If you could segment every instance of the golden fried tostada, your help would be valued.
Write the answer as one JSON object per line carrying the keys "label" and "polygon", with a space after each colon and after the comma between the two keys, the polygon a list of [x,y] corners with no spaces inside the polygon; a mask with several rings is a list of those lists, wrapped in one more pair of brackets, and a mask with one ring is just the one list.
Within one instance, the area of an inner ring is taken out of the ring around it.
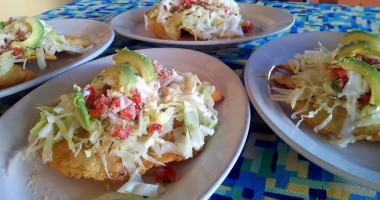
{"label": "golden fried tostada", "polygon": [[164,68],[155,61],[151,61],[142,54],[126,49],[118,50],[113,57],[116,64],[104,70],[93,79],[91,83],[82,88],[75,85],[73,92],[61,96],[58,105],[54,107],[41,106],[41,119],[30,131],[28,152],[36,151],[40,153],[43,162],[64,175],[77,178],[89,178],[102,181],[118,181],[127,180],[132,176],[139,176],[156,166],[162,166],[169,162],[186,160],[196,155],[203,149],[207,137],[213,135],[215,126],[218,121],[217,112],[214,108],[215,99],[219,101],[223,99],[220,93],[215,92],[215,87],[205,82],[201,82],[193,73],[179,73],[174,69]]}
{"label": "golden fried tostada", "polygon": [[[9,19],[7,22],[0,22],[0,83],[4,82],[4,80],[9,80],[13,83],[11,84],[1,84],[0,88],[4,88],[18,84],[26,81],[30,79],[22,79],[23,74],[15,74],[15,72],[19,71],[31,73],[31,71],[25,69],[25,63],[31,61],[37,60],[38,65],[42,71],[46,66],[46,60],[54,60],[58,58],[54,55],[58,52],[64,51],[78,53],[83,53],[92,46],[91,42],[85,39],[71,36],[62,35],[53,30],[52,27],[47,24],[42,20],[32,17],[18,17]],[[24,70],[15,69],[11,70],[15,63],[24,63]],[[2,77],[9,72],[11,73],[6,78]],[[10,80],[10,78],[15,76],[15,80]]]}
{"label": "golden fried tostada", "polygon": [[0,77],[0,89],[4,89],[30,80],[34,78],[35,76],[35,74],[31,71],[28,69],[22,67],[22,66],[14,64],[11,68],[5,75],[1,76]]}
{"label": "golden fried tostada", "polygon": [[244,34],[254,27],[252,21],[244,20],[240,14],[240,9],[237,3],[232,0],[162,0],[159,4],[155,4],[144,16],[146,29],[152,30],[158,38],[169,40],[180,40],[185,33],[192,35],[195,40],[207,40],[225,38],[235,38],[244,37]]}
{"label": "golden fried tostada", "polygon": [[359,141],[380,141],[380,71],[380,37],[363,31],[354,31],[345,34],[341,39],[342,44],[336,49],[332,51],[328,50],[321,45],[319,49],[306,51],[302,54],[298,54],[286,65],[277,65],[275,71],[270,78],[275,85],[271,87],[271,92],[270,97],[274,100],[287,102],[295,112],[292,116],[292,118],[300,117],[298,124],[302,121],[304,121],[313,127],[315,132],[330,136],[332,142],[342,146]]}

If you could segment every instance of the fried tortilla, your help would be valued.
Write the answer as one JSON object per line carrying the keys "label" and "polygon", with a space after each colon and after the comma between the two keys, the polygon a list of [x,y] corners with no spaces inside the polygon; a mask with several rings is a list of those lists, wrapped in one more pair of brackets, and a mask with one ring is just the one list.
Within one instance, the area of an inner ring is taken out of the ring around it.
{"label": "fried tortilla", "polygon": [[80,46],[84,48],[86,48],[93,44],[92,42],[83,38],[72,36],[66,35],[64,36],[69,45],[74,46]]}
{"label": "fried tortilla", "polygon": [[[5,75],[1,76],[0,77],[0,89],[4,89],[13,86],[26,82],[34,78],[35,76],[34,72],[19,65],[15,64],[11,67],[11,69]],[[92,42],[82,38],[71,36],[65,36],[65,38],[70,45],[75,46],[81,46],[85,48],[91,46]],[[28,59],[28,63],[29,62],[37,60],[37,56],[35,55],[31,55],[27,57],[21,57],[21,59]],[[45,54],[45,59],[48,60],[56,60],[58,56],[54,55]]]}
{"label": "fried tortilla", "polygon": [[179,40],[181,36],[181,32],[179,31],[175,33],[177,34],[172,34],[170,37],[165,30],[164,26],[160,22],[156,22],[155,20],[150,19],[149,22],[148,28],[153,31],[157,38],[168,40]]}
{"label": "fried tortilla", "polygon": [[[317,131],[321,134],[327,135],[331,134],[337,138],[342,138],[341,132],[344,125],[345,119],[347,115],[347,111],[343,107],[339,106],[333,110],[333,116],[331,121],[323,128]],[[361,127],[354,128],[353,135],[356,137],[362,137],[362,141],[368,139],[373,142],[380,141],[380,135],[378,134],[380,131],[380,125],[375,125]],[[319,125],[327,118],[329,114],[325,110],[321,110],[312,118],[305,117],[303,120],[312,127],[315,127]],[[298,101],[293,111],[298,111],[303,108],[306,102],[304,101]],[[315,110],[311,104],[306,111],[298,114],[298,116],[305,115],[310,112]]]}
{"label": "fried tortilla", "polygon": [[34,78],[35,76],[35,74],[30,70],[22,67],[22,66],[14,64],[11,68],[5,75],[1,76],[0,77],[0,89],[4,89],[30,80]]}
{"label": "fried tortilla", "polygon": [[[342,138],[342,132],[347,115],[347,110],[341,106],[338,106],[333,109],[331,121],[323,128],[318,130],[318,133],[325,135],[331,135],[338,139]],[[353,136],[360,138],[360,140],[365,140],[373,142],[380,141],[380,125],[378,124],[368,126],[356,127],[353,131]],[[281,74],[277,74],[275,78],[271,79],[275,84],[290,89],[296,89],[297,85],[292,78],[292,71],[284,68],[284,65],[277,66],[277,68],[285,69],[286,72],[282,72]],[[303,121],[304,121],[309,125],[314,128],[320,125],[327,117],[328,119],[329,114],[326,110],[322,109],[316,113],[313,117],[303,117]],[[297,114],[297,116],[307,115],[311,112],[317,110],[311,100],[307,109],[303,112]],[[306,101],[297,101],[292,111],[297,112],[304,108]]]}
{"label": "fried tortilla", "polygon": [[306,50],[302,53],[297,54],[284,65],[277,65],[270,70],[269,81],[271,91],[270,98],[276,101],[285,102],[290,105],[293,110],[298,117],[298,124],[304,121],[312,127],[314,131],[321,134],[330,136],[329,140],[340,147],[344,147],[348,144],[358,141],[367,141],[369,142],[380,141],[380,71],[380,61],[378,48],[376,44],[380,43],[380,37],[370,33],[362,31],[353,31],[343,35],[340,40],[340,44],[333,50],[327,49],[319,42],[318,47],[312,50]]}
{"label": "fried tortilla", "polygon": [[[130,176],[126,171],[123,166],[121,158],[117,156],[109,154],[105,158],[107,162],[107,169],[110,176],[108,176],[104,165],[102,160],[99,154],[94,154],[87,158],[85,154],[84,150],[80,150],[77,156],[69,149],[66,141],[61,141],[53,145],[53,160],[47,163],[49,166],[63,175],[75,178],[87,178],[102,181],[106,181],[115,182],[128,180]],[[185,158],[181,156],[170,153],[164,154],[160,156],[154,155],[150,150],[149,155],[158,161],[164,163],[177,162],[185,160]],[[141,159],[144,165],[145,169],[140,171],[140,175],[144,174],[150,169],[159,165],[148,161],[143,159]],[[194,156],[201,151],[193,151]]]}
{"label": "fried tortilla", "polygon": [[[168,40],[188,40],[188,38],[200,41],[219,39],[227,39],[244,37],[244,34],[253,28],[253,22],[243,19],[240,13],[239,5],[234,1],[221,1],[217,0],[206,3],[198,1],[161,1],[160,3],[156,4],[144,15],[145,25],[147,30],[152,30],[157,38]],[[191,37],[187,37],[187,35],[191,35]]]}
{"label": "fried tortilla", "polygon": [[128,180],[132,174],[137,176],[142,175],[152,168],[172,162],[181,161],[192,158],[203,150],[208,138],[215,134],[215,127],[218,123],[218,112],[214,107],[215,103],[223,100],[224,96],[209,83],[200,81],[197,75],[190,72],[180,73],[173,68],[165,68],[155,60],[151,60],[140,53],[124,48],[118,51],[112,58],[115,64],[103,70],[88,84],[82,88],[77,85],[73,85],[73,91],[60,96],[61,101],[55,107],[43,106],[37,107],[40,111],[40,121],[30,130],[28,151],[32,152],[36,151],[40,154],[42,161],[63,175],[76,178],[87,178],[102,181],[118,182]]}
{"label": "fried tortilla", "polygon": [[[343,108],[339,106],[333,110],[333,118],[331,122],[327,124],[324,128],[318,130],[319,133],[324,134],[331,134],[338,138],[340,138],[340,133],[342,129],[347,113],[347,111]],[[308,124],[313,127],[315,127],[321,124],[329,115],[325,110],[320,110],[314,117],[310,118],[306,117],[302,119]],[[298,111],[304,107],[306,103],[305,101],[298,101],[294,109],[294,111]],[[299,113],[298,116],[305,115],[314,110],[313,108],[313,104],[311,104],[306,111]]]}
{"label": "fried tortilla", "polygon": [[[167,35],[169,34],[165,31],[164,25],[163,27],[162,23],[150,19],[149,21],[148,28],[153,31],[153,32],[157,38],[168,40],[180,40],[184,34],[184,32],[188,33],[190,35],[194,38],[199,41],[206,41],[207,39],[196,35],[191,29],[185,28],[182,29],[178,31],[171,35]],[[231,37],[221,37],[217,39],[226,39],[230,38],[233,39],[240,38],[244,37],[239,35],[235,35]]]}
{"label": "fried tortilla", "polygon": [[[86,48],[92,45],[93,43],[90,41],[79,37],[64,35],[66,36],[64,36],[69,45],[74,46],[80,46],[84,48]],[[55,55],[50,55],[45,53],[45,60],[56,60],[57,58],[57,56]],[[34,54],[27,57],[21,57],[29,60],[27,61],[32,61],[37,60],[37,56]]]}

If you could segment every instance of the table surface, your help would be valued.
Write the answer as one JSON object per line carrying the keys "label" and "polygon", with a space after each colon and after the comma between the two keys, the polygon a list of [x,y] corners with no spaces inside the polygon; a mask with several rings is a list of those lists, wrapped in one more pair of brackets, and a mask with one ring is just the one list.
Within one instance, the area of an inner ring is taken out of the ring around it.
{"label": "table surface", "polygon": [[[356,184],[330,173],[311,162],[296,152],[283,141],[268,127],[251,106],[251,122],[248,137],[243,150],[232,170],[227,177],[209,199],[333,199],[380,199],[380,193]],[[241,44],[220,50],[203,50],[203,52],[218,58],[234,70],[240,77],[243,82],[244,67],[251,53],[262,44],[274,38],[291,33],[315,31],[328,31],[345,32],[355,29],[359,29],[379,34],[380,24],[380,13],[380,7],[368,7],[302,3],[270,1],[238,1],[244,3],[249,3],[273,7],[287,11],[295,16],[295,24],[284,33],[256,41]],[[79,0],[39,15],[41,19],[66,18],[83,18],[99,20],[108,23],[114,16],[127,10],[139,7],[152,6],[156,1],[147,0],[141,1],[103,0]],[[100,57],[113,54],[115,49],[127,46],[131,49],[137,49],[153,47],[143,42],[128,39],[117,34],[113,43]],[[30,90],[1,99],[0,100],[0,116],[5,111]],[[279,162],[279,158],[285,158],[287,162]],[[287,166],[287,163],[292,163],[292,166]]]}

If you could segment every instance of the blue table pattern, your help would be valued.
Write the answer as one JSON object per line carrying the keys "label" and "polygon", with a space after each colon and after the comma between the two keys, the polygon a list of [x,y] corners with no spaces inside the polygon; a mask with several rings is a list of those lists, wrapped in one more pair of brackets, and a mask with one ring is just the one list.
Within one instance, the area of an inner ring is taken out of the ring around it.
{"label": "blue table pattern", "polygon": [[[333,199],[380,199],[380,193],[341,178],[330,173],[304,158],[285,143],[268,127],[251,106],[252,113],[249,134],[243,150],[232,170],[222,184],[209,199],[213,200],[222,199]],[[243,3],[248,3],[273,7],[287,11],[294,15],[296,19],[295,24],[286,32],[263,39],[216,50],[206,50],[202,51],[219,59],[233,69],[243,81],[245,64],[252,52],[262,44],[274,38],[287,34],[314,31],[327,31],[346,32],[352,30],[359,29],[379,34],[380,27],[380,7],[368,7],[302,3],[271,1],[237,1]],[[108,23],[115,16],[127,10],[140,7],[151,6],[159,1],[151,1],[147,0],[141,1],[103,0],[78,0],[53,10],[44,13],[38,16],[46,20],[56,18],[82,18],[98,20]],[[113,54],[115,49],[127,46],[131,49],[138,49],[155,47],[140,41],[132,40],[116,34],[114,42],[100,57]],[[31,90],[28,90],[12,96],[0,99],[0,116],[22,96]]]}

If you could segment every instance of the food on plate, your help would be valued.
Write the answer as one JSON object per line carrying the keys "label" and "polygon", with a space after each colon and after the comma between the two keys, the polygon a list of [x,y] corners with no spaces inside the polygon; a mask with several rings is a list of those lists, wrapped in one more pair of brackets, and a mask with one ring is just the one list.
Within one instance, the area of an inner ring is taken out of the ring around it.
{"label": "food on plate", "polygon": [[[46,66],[46,60],[54,60],[58,58],[54,55],[58,52],[64,51],[76,53],[84,53],[89,48],[93,46],[91,42],[82,38],[70,36],[62,35],[53,30],[52,27],[47,24],[42,20],[32,17],[18,17],[14,18],[10,18],[7,22],[0,22],[0,79],[4,79],[3,76],[7,75],[6,79],[11,81],[14,84],[1,84],[0,88],[4,88],[19,84],[30,79],[15,78],[14,80],[10,80],[13,77],[21,77],[24,75],[15,75],[16,72],[27,73],[34,73],[29,70],[25,69],[25,63],[28,61],[37,60],[39,66],[41,70],[44,70]],[[18,66],[14,63],[24,63],[23,70],[20,70]],[[16,69],[10,70],[13,68],[18,68]]]}
{"label": "food on plate", "polygon": [[169,40],[180,40],[185,33],[191,34],[195,40],[208,40],[222,38],[235,38],[244,37],[244,34],[254,27],[252,21],[244,20],[240,14],[238,4],[232,0],[162,0],[159,4],[155,4],[144,16],[146,30],[151,29],[158,38]]}
{"label": "food on plate", "polygon": [[[203,148],[206,142],[206,138],[213,135],[218,121],[218,113],[214,108],[215,101],[212,94],[220,101],[224,98],[210,83],[200,81],[196,75],[188,72],[179,72],[172,68],[165,68],[156,61],[152,61],[140,53],[123,48],[112,57],[115,64],[99,73],[90,83],[82,88],[76,85],[73,86],[73,92],[60,96],[60,101],[56,107],[43,106],[37,107],[40,111],[41,118],[30,131],[28,153],[36,151],[41,155],[43,162],[64,175],[77,178],[83,177],[103,181],[124,181],[130,179],[126,184],[136,184],[135,180],[155,166],[163,166],[169,162],[186,160],[198,154]],[[133,192],[129,186],[123,186],[118,192]],[[174,180],[173,176],[166,177],[161,176],[158,180]],[[155,184],[146,184],[151,188],[155,188]],[[149,196],[145,193],[140,195]]]}
{"label": "food on plate", "polygon": [[24,82],[28,81],[34,78],[35,76],[33,72],[28,69],[21,67],[23,66],[17,65],[15,64],[5,75],[1,76],[0,77],[0,89],[2,89],[10,87],[18,84]]}
{"label": "food on plate", "polygon": [[349,143],[353,143],[357,141],[370,141],[368,142],[380,141],[380,50],[380,37],[370,33],[358,30],[344,34],[341,39],[340,44],[335,50],[331,51],[319,44],[319,48],[315,50],[308,50],[301,54],[295,55],[295,59],[289,60],[288,64],[281,65],[277,65],[269,78],[274,84],[271,88],[270,98],[277,101],[283,101],[289,104],[294,111],[292,118],[300,118],[297,126],[303,121],[311,125],[316,132],[329,136],[332,142],[343,147]]}

